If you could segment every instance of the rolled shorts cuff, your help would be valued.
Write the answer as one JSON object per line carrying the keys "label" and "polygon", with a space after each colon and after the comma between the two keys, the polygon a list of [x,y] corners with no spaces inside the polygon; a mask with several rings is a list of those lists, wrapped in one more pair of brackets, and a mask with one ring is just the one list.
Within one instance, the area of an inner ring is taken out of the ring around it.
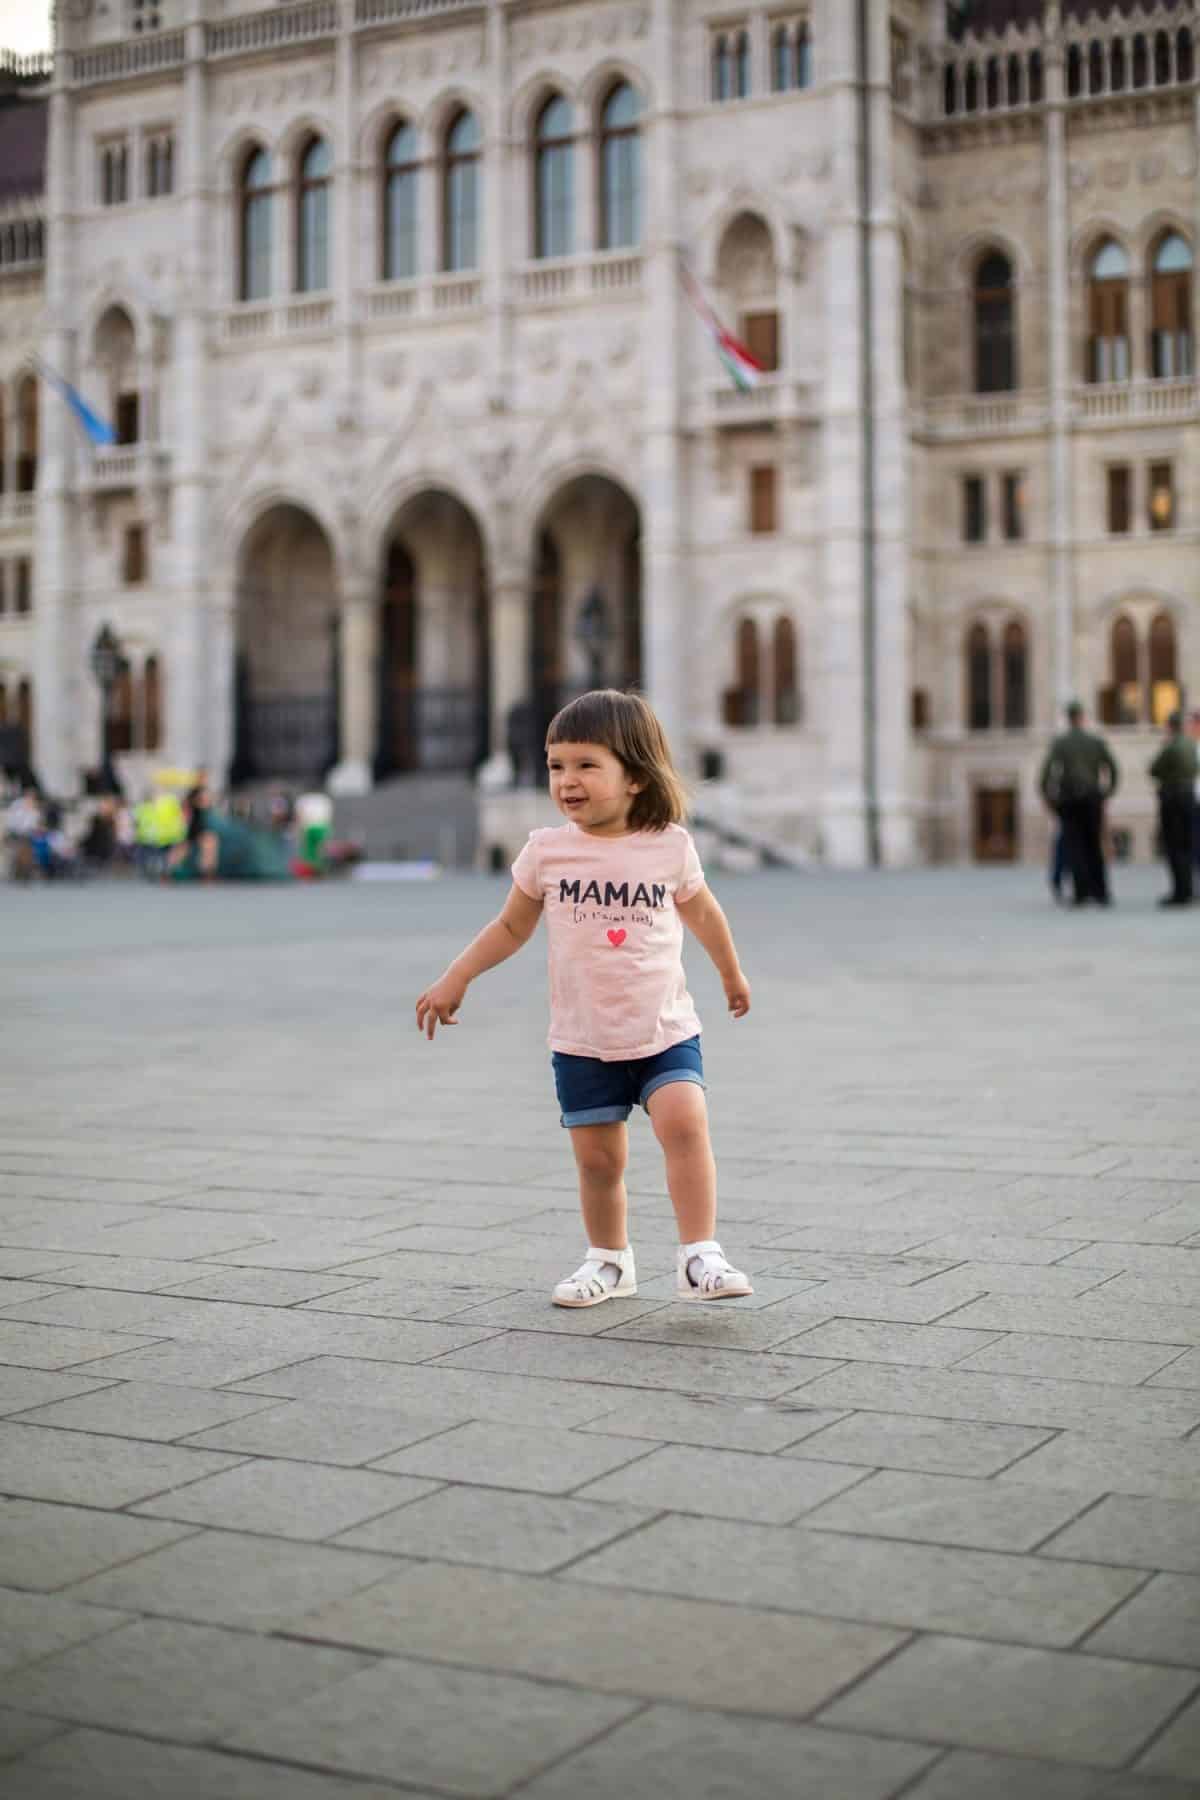
{"label": "rolled shorts cuff", "polygon": [[639,1098],[639,1104],[646,1110],[649,1098],[664,1085],[680,1082],[691,1083],[700,1086],[702,1090],[706,1088],[706,1084],[700,1072],[688,1068],[673,1068],[660,1071],[650,1078],[642,1089]]}
{"label": "rolled shorts cuff", "polygon": [[560,1115],[560,1123],[563,1128],[619,1122],[624,1122],[629,1118],[632,1108],[628,1105],[613,1104],[605,1106],[574,1110]]}

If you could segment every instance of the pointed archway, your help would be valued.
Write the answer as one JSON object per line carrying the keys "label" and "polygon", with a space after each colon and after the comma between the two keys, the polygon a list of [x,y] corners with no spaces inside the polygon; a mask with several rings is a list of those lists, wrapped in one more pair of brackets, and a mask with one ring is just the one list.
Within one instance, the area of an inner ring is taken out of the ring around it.
{"label": "pointed archway", "polygon": [[[541,749],[551,717],[571,697],[597,683],[625,688],[640,686],[642,679],[642,570],[640,513],[636,502],[625,488],[608,476],[588,473],[572,478],[550,498],[539,521],[534,545],[530,647],[535,767],[544,765]],[[580,616],[587,603],[595,634],[590,644],[581,641]]]}
{"label": "pointed archway", "polygon": [[470,772],[485,758],[488,749],[489,617],[486,559],[481,531],[473,514],[455,495],[431,488],[411,498],[396,515],[384,551],[380,608],[378,733],[375,764],[378,776],[419,771]]}
{"label": "pointed archway", "polygon": [[239,557],[235,627],[235,744],[231,780],[235,785],[254,780],[283,779],[300,782],[320,780],[338,758],[338,602],[333,553],[328,538],[312,515],[294,504],[272,506],[248,531]]}

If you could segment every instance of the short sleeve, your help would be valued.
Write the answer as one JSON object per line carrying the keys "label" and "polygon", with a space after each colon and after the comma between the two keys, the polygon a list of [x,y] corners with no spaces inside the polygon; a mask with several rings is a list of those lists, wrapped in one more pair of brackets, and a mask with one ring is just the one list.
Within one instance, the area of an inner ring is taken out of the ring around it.
{"label": "short sleeve", "polygon": [[512,877],[517,887],[530,899],[542,900],[538,848],[536,841],[536,834],[532,833],[511,868]]}
{"label": "short sleeve", "polygon": [[705,877],[695,845],[691,835],[685,832],[685,846],[682,872],[676,890],[675,898],[677,902],[686,902],[695,896],[704,884]]}

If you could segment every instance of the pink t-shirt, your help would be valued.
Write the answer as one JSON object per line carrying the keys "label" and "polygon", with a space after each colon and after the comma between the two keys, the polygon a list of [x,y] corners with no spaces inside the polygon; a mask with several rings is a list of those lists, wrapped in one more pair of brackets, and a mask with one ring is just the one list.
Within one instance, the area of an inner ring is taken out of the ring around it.
{"label": "pink t-shirt", "polygon": [[682,963],[682,924],[674,903],[692,898],[703,884],[703,872],[691,836],[678,824],[609,838],[590,835],[571,822],[533,831],[511,870],[516,884],[528,896],[542,900],[549,939],[550,1049],[612,1062],[650,1057],[697,1034],[702,1028],[687,988]]}

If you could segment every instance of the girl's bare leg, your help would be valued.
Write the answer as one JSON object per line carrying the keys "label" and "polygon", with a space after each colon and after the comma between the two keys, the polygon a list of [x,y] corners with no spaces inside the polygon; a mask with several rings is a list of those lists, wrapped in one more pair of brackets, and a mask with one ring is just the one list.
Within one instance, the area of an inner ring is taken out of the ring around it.
{"label": "girl's bare leg", "polygon": [[660,1087],[649,1097],[648,1110],[655,1133],[664,1152],[668,1187],[677,1220],[680,1242],[685,1244],[714,1239],[716,1227],[716,1168],[710,1142],[705,1091],[695,1082],[678,1081]]}
{"label": "girl's bare leg", "polygon": [[627,1199],[624,1176],[627,1159],[628,1135],[624,1121],[572,1127],[570,1133],[579,1175],[581,1207],[588,1243],[599,1248],[618,1250],[627,1247]]}

